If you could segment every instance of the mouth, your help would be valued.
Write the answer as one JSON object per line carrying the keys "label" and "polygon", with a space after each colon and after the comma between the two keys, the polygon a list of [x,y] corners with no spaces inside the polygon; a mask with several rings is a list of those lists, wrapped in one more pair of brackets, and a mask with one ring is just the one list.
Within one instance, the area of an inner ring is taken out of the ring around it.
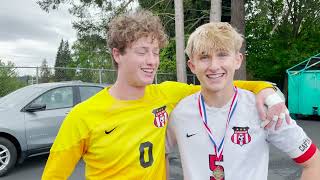
{"label": "mouth", "polygon": [[153,68],[141,68],[142,71],[150,75],[152,75],[154,73],[155,69]]}
{"label": "mouth", "polygon": [[223,77],[224,75],[225,77],[225,73],[215,73],[213,74],[207,74],[206,77],[212,80],[215,80]]}

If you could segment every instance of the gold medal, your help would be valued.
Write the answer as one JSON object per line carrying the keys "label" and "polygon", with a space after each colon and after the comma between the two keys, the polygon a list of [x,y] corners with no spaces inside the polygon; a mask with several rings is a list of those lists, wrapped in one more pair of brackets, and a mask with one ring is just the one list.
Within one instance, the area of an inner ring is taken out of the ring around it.
{"label": "gold medal", "polygon": [[218,167],[214,169],[213,172],[213,176],[215,180],[223,180],[224,178],[224,172],[222,168]]}

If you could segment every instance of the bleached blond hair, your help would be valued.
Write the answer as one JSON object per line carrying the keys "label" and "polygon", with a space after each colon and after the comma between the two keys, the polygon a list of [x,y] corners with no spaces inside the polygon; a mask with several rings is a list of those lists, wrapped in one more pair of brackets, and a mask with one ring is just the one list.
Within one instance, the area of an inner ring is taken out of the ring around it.
{"label": "bleached blond hair", "polygon": [[243,42],[243,36],[239,33],[229,23],[223,22],[211,22],[206,24],[199,26],[189,37],[185,51],[189,58],[191,59],[194,54],[208,54],[214,51],[220,50],[231,51],[239,52]]}

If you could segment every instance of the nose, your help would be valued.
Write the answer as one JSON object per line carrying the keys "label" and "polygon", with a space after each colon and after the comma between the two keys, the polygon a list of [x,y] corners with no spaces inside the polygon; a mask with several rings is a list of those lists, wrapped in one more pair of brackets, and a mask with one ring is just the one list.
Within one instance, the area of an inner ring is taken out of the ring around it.
{"label": "nose", "polygon": [[218,70],[220,66],[219,62],[217,58],[211,57],[210,62],[209,60],[210,64],[209,62],[209,67],[208,68],[213,71]]}
{"label": "nose", "polygon": [[159,62],[159,55],[157,54],[152,53],[154,52],[149,52],[147,57],[146,58],[146,64],[150,66],[154,66],[158,64]]}

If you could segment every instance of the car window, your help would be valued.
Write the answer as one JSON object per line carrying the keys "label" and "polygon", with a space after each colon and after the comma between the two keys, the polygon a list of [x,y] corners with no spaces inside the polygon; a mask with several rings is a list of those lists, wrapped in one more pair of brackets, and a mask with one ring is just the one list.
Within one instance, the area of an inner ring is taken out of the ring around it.
{"label": "car window", "polygon": [[19,89],[5,96],[0,99],[0,107],[13,107],[17,106],[17,105],[30,97],[39,93],[44,90],[42,89],[44,88],[33,86],[33,85],[31,86],[27,86]]}
{"label": "car window", "polygon": [[84,101],[95,94],[103,89],[102,87],[90,86],[81,86],[79,87],[80,93],[81,102]]}
{"label": "car window", "polygon": [[46,110],[63,108],[72,107],[73,105],[73,94],[72,87],[60,87],[62,88],[57,88],[49,91],[43,94],[31,103],[34,104],[46,104]]}

